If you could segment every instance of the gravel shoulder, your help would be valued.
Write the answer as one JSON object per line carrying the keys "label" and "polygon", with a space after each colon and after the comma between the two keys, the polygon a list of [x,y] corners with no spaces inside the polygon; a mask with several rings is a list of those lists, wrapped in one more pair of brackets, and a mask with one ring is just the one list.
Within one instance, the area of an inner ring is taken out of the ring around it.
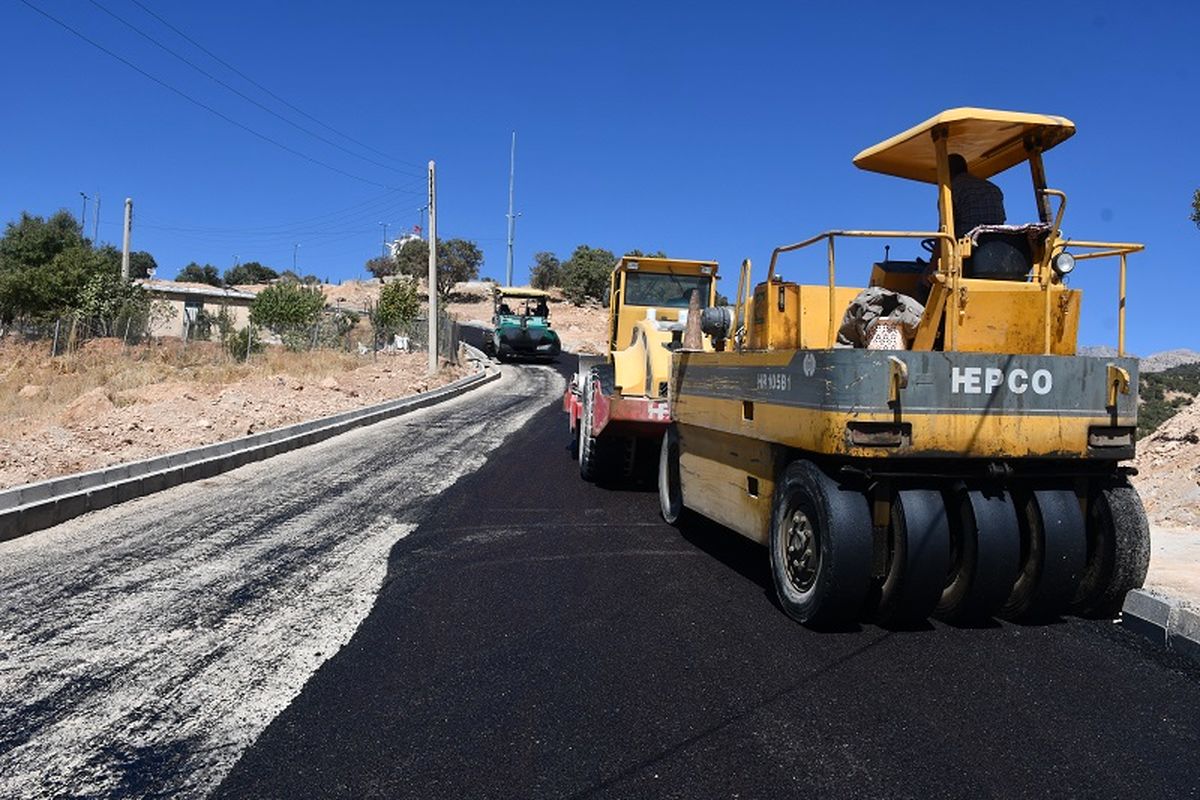
{"label": "gravel shoulder", "polygon": [[482,464],[488,454],[564,388],[561,378],[550,368],[506,369],[503,380],[447,403],[343,435],[327,442],[78,518],[59,526],[0,545],[0,797],[93,796],[202,796],[218,783],[241,753],[301,689],[313,671],[345,643],[373,605],[383,582],[389,550],[438,509],[437,495]]}

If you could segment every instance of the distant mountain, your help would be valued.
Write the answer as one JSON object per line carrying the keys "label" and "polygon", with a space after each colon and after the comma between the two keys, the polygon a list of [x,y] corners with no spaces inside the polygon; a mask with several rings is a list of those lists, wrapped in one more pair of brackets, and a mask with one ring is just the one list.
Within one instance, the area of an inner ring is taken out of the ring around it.
{"label": "distant mountain", "polygon": [[1200,362],[1200,352],[1181,348],[1160,352],[1140,360],[1139,365],[1141,372],[1160,372],[1180,365],[1196,363]]}
{"label": "distant mountain", "polygon": [[[1083,356],[1109,358],[1118,356],[1117,349],[1109,346],[1083,346],[1078,348],[1078,354]],[[1132,354],[1126,354],[1134,357]]]}
{"label": "distant mountain", "polygon": [[[1200,352],[1181,348],[1161,352],[1139,359],[1139,372],[1160,372],[1181,365],[1195,363],[1200,363]],[[1096,357],[1115,357],[1117,353],[1116,349],[1108,346],[1081,346],[1078,351],[1080,355]],[[1138,357],[1131,354],[1126,354],[1132,357]]]}

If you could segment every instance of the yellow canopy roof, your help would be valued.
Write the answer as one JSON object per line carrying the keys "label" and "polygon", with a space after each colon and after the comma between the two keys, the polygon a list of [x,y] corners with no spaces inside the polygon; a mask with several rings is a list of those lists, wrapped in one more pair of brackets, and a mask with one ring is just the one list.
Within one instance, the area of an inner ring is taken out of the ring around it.
{"label": "yellow canopy roof", "polygon": [[504,287],[496,285],[495,292],[497,296],[516,298],[551,298],[550,292],[527,287]]}
{"label": "yellow canopy roof", "polygon": [[1038,143],[1038,149],[1046,151],[1073,135],[1075,130],[1074,123],[1064,117],[967,107],[944,111],[926,121],[861,152],[854,159],[854,164],[862,169],[932,183],[937,181],[935,150],[932,132],[937,126],[945,126],[948,137],[948,153],[959,153],[966,159],[970,173],[981,178],[987,178],[1023,161],[1028,157],[1024,142],[1028,139]]}

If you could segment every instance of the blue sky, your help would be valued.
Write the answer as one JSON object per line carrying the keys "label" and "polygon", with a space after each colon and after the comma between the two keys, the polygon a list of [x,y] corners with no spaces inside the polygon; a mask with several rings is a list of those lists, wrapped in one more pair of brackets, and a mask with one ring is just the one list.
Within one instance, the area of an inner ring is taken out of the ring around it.
{"label": "blue sky", "polygon": [[[972,105],[1060,114],[1077,123],[1077,135],[1046,156],[1050,183],[1070,195],[1064,229],[1070,236],[1144,242],[1148,250],[1130,261],[1129,346],[1136,353],[1200,345],[1196,315],[1171,316],[1182,287],[1195,285],[1200,233],[1188,218],[1192,192],[1200,185],[1197,43],[1200,39],[1200,6],[1194,3],[875,4],[871,3],[512,3],[140,2],[239,70],[339,134],[280,104],[125,0],[28,0],[144,70],[260,134],[335,168],[338,173],[280,148],[186,101],[14,0],[0,4],[0,57],[5,71],[5,124],[0,127],[0,216],[80,209],[79,191],[102,196],[100,239],[119,243],[122,198],[136,200],[134,248],[152,251],[166,277],[191,260],[229,267],[235,257],[289,269],[298,242],[298,271],[336,280],[362,275],[364,260],[380,252],[381,220],[394,232],[420,222],[426,161],[439,163],[439,235],[473,238],[485,252],[484,275],[504,276],[509,132],[518,131],[516,272],[523,280],[536,250],[566,255],[580,242],[621,252],[634,247],[721,261],[730,295],[740,259],[751,257],[761,278],[772,248],[833,227],[928,228],[936,219],[932,187],[858,171],[849,162],[857,151],[951,106]],[[1115,344],[1115,263],[1083,262],[1072,284],[1085,289],[1082,344]],[[211,81],[104,13],[105,7],[262,104],[345,149],[318,140]],[[1035,216],[1026,170],[1000,175],[1011,221]],[[840,274],[860,283],[882,246],[874,243],[839,250]],[[782,262],[788,279],[821,281],[822,254]]]}

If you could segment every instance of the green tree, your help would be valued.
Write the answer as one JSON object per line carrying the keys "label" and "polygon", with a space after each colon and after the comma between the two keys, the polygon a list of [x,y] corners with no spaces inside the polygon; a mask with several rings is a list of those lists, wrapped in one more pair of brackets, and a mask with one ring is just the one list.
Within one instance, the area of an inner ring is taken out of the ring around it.
{"label": "green tree", "polygon": [[626,252],[627,257],[663,258],[669,258],[664,251],[660,250],[652,252],[644,252],[637,249]]}
{"label": "green tree", "polygon": [[85,246],[87,243],[74,216],[65,210],[61,210],[47,219],[22,212],[20,221],[8,223],[4,236],[0,243],[0,268],[34,268],[48,265],[57,256],[68,248]]}
{"label": "green tree", "polygon": [[609,277],[614,267],[616,259],[612,252],[602,248],[595,248],[585,245],[579,245],[568,260],[562,264],[562,287],[568,299],[578,305],[589,299],[600,300],[609,284]]}
{"label": "green tree", "polygon": [[289,348],[298,349],[307,338],[307,332],[317,321],[325,305],[325,298],[319,288],[287,281],[273,284],[257,294],[250,308],[250,320],[253,324],[264,326],[280,336]]}
{"label": "green tree", "polygon": [[408,330],[417,317],[420,309],[420,297],[419,288],[415,280],[406,277],[386,284],[382,287],[378,304],[373,309],[371,315],[372,324],[382,338],[389,339],[397,333]]}
{"label": "green tree", "polygon": [[130,253],[130,279],[146,279],[149,277],[151,270],[157,270],[157,264],[151,253],[144,251],[134,251]]}
{"label": "green tree", "polygon": [[108,336],[118,336],[127,328],[139,331],[143,330],[152,306],[148,293],[139,285],[122,279],[118,270],[112,269],[111,264],[106,268],[94,270],[80,292],[74,310],[79,317],[88,321],[95,333]]}
{"label": "green tree", "polygon": [[286,270],[278,275],[278,281],[288,281],[305,285],[320,285],[320,280],[314,275],[310,274],[301,276],[291,270]]}
{"label": "green tree", "polygon": [[110,246],[96,249],[80,235],[77,223],[67,212],[59,212],[48,220],[23,213],[19,222],[9,224],[0,245],[0,319],[7,323],[18,317],[41,319],[79,312],[85,289],[97,275],[107,276],[106,287],[120,280],[120,254]]}
{"label": "green tree", "polygon": [[[437,252],[437,274],[436,287],[440,301],[447,302],[456,283],[477,279],[483,262],[483,254],[473,241],[456,238],[445,240],[438,239]],[[418,279],[428,275],[429,245],[423,240],[410,240],[401,247],[396,259],[397,273]]]}
{"label": "green tree", "polygon": [[217,268],[209,264],[202,265],[192,262],[180,269],[174,280],[178,282],[186,282],[201,283],[216,286],[222,286],[221,276]]}
{"label": "green tree", "polygon": [[437,273],[437,289],[440,301],[447,302],[456,284],[477,279],[483,262],[483,254],[474,242],[456,238],[438,242]]}
{"label": "green tree", "polygon": [[1200,228],[1200,189],[1195,190],[1192,202],[1192,209],[1191,220]]}
{"label": "green tree", "polygon": [[226,271],[225,276],[225,285],[232,286],[239,285],[266,284],[279,278],[279,274],[275,270],[255,261],[248,261]]}
{"label": "green tree", "polygon": [[141,329],[152,308],[143,289],[121,279],[119,251],[109,245],[97,248],[82,236],[77,222],[69,212],[61,211],[46,220],[23,212],[19,221],[8,224],[0,244],[0,319],[9,322],[18,317],[41,319],[70,314],[86,319],[94,332],[111,335],[138,319],[137,330]]}
{"label": "green tree", "polygon": [[368,260],[365,265],[367,270],[375,277],[382,281],[387,277],[397,274],[398,268],[397,260],[389,256],[378,256]]}
{"label": "green tree", "polygon": [[428,273],[428,262],[429,258],[428,243],[422,239],[411,239],[403,244],[394,259],[395,265],[394,272],[388,274],[404,275],[418,279],[424,278]]}
{"label": "green tree", "polygon": [[551,252],[542,251],[534,255],[534,265],[530,270],[530,284],[535,288],[545,290],[560,285],[562,276],[562,266],[560,260]]}

